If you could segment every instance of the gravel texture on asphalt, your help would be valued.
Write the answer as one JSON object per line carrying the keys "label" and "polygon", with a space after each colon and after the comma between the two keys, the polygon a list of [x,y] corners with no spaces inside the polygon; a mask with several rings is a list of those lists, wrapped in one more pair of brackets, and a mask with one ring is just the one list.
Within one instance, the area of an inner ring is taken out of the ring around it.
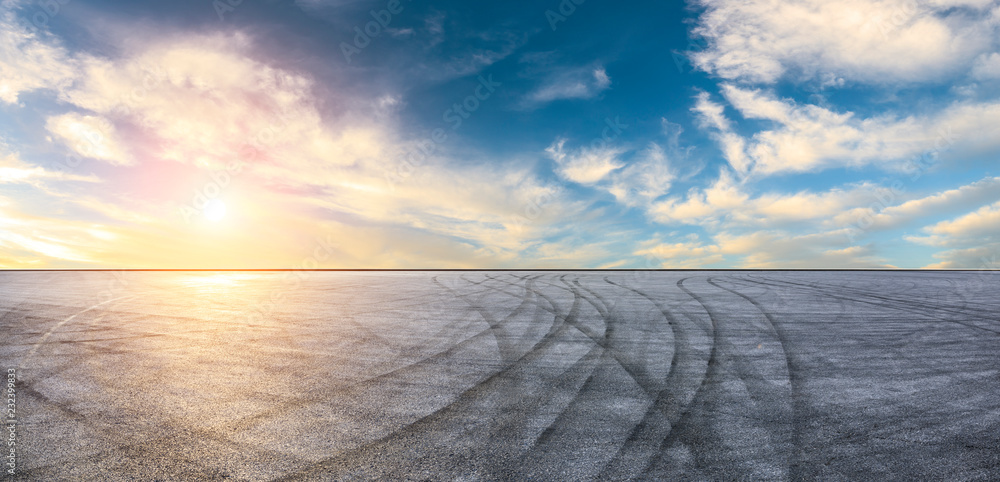
{"label": "gravel texture on asphalt", "polygon": [[35,480],[850,480],[1000,480],[1000,273],[843,271],[477,272],[0,272],[0,364],[16,372],[16,479]]}

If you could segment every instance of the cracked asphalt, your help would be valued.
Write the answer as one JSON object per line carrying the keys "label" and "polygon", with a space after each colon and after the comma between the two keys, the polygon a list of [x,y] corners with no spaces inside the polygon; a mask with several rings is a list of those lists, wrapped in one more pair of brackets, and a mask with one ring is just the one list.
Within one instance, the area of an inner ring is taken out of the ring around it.
{"label": "cracked asphalt", "polygon": [[16,371],[16,475],[4,477],[27,480],[1000,480],[1000,273],[884,271],[788,272],[772,271],[566,272],[34,272],[0,272],[0,365]]}

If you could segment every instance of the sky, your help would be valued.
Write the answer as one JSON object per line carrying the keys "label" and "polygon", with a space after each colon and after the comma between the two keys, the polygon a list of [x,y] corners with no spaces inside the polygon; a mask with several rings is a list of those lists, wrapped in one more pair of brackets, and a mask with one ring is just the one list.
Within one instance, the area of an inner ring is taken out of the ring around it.
{"label": "sky", "polygon": [[156,2],[97,0],[0,0],[0,268],[970,268],[1000,268],[1000,34],[1000,2],[976,0],[690,0],[686,2],[567,0],[482,2],[417,0],[211,0]]}

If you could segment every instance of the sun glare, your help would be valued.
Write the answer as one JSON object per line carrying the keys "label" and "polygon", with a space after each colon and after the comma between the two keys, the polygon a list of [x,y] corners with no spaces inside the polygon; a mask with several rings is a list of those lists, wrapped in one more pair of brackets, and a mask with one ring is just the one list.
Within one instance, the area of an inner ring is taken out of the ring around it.
{"label": "sun glare", "polygon": [[218,222],[226,215],[227,209],[225,203],[217,199],[215,199],[208,202],[205,206],[203,211],[206,219],[212,222]]}

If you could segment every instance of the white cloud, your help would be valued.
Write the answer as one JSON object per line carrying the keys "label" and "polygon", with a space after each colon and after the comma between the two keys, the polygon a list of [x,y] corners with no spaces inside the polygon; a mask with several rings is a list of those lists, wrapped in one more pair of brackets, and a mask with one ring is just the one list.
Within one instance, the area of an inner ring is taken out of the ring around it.
{"label": "white cloud", "polygon": [[[501,26],[484,30],[463,30],[459,28],[450,28],[456,25],[447,21],[444,13],[436,12],[425,19],[423,33],[415,38],[421,42],[409,42],[405,45],[411,48],[418,47],[423,49],[404,56],[389,57],[395,62],[417,61],[411,67],[407,64],[394,66],[398,70],[409,70],[408,75],[409,82],[420,79],[438,83],[451,79],[465,77],[480,73],[492,65],[512,55],[528,42],[531,34],[523,31],[507,29]],[[446,47],[449,55],[439,56],[426,56],[429,50],[440,51]]]}
{"label": "white cloud", "polygon": [[948,250],[934,254],[934,257],[943,261],[926,265],[925,269],[957,269],[980,270],[995,270],[989,271],[969,280],[968,283],[988,283],[994,286],[1000,282],[1000,275],[995,271],[1000,269],[1000,243],[993,243],[967,248]]}
{"label": "white cloud", "polygon": [[729,120],[725,115],[723,106],[710,100],[708,92],[700,92],[696,97],[696,104],[691,110],[697,114],[697,118],[701,126],[714,131],[713,138],[719,143],[724,157],[733,169],[742,174],[746,174],[751,165],[746,153],[746,143],[744,139],[733,131]]}
{"label": "white cloud", "polygon": [[910,242],[949,249],[934,255],[944,261],[928,266],[938,268],[975,268],[983,264],[982,257],[1000,256],[1000,204],[997,200],[1000,178],[989,177],[967,185],[918,198],[892,187],[864,183],[822,192],[801,191],[796,193],[773,192],[751,196],[724,171],[710,188],[691,190],[685,199],[673,198],[653,205],[650,211],[656,221],[665,224],[699,225],[715,233],[715,245],[655,241],[656,251],[643,251],[636,254],[665,259],[664,267],[696,267],[721,261],[722,257],[739,259],[742,267],[837,267],[872,267],[885,265],[886,260],[879,256],[874,245],[856,245],[856,239],[866,231],[895,229],[926,219],[989,203],[977,211],[926,227],[922,236],[905,236]]}
{"label": "white cloud", "polygon": [[985,9],[995,2],[919,2],[915,0],[849,0],[838,2],[819,0],[699,0],[699,4],[705,8],[693,33],[708,40],[708,49],[692,53],[693,62],[701,68],[727,79],[755,82],[772,83],[783,77],[814,80],[827,85],[839,85],[846,80],[870,83],[935,81],[963,72],[978,55],[996,50],[996,24]]}
{"label": "white cloud", "polygon": [[[987,152],[1000,146],[1000,102],[984,103],[958,101],[930,115],[899,117],[888,115],[858,119],[852,112],[840,113],[815,105],[800,105],[788,99],[779,99],[767,91],[744,89],[725,83],[721,89],[726,98],[745,118],[772,121],[777,127],[759,131],[746,141],[746,151],[752,171],[763,176],[784,172],[811,172],[833,167],[854,167],[876,164],[886,169],[900,171],[913,170],[912,159],[928,152],[942,153],[951,150],[967,153]],[[722,142],[724,150],[732,150],[737,160],[741,150],[738,138],[724,138]],[[696,107],[696,112],[706,111],[705,107]],[[734,166],[739,166],[742,161],[736,160]]]}
{"label": "white cloud", "polygon": [[741,188],[729,172],[723,171],[713,185],[704,189],[693,188],[689,192],[686,200],[672,198],[655,204],[650,208],[650,212],[657,221],[666,224],[679,222],[687,224],[716,223],[724,216],[737,210],[745,205],[749,197]]}
{"label": "white cloud", "polygon": [[592,185],[603,180],[614,171],[624,166],[618,157],[625,151],[621,148],[609,146],[589,147],[582,148],[575,152],[567,153],[564,146],[566,141],[564,139],[558,141],[547,148],[546,152],[558,164],[557,173],[565,179],[581,184]]}
{"label": "white cloud", "polygon": [[731,125],[729,120],[724,113],[724,107],[720,104],[711,101],[710,96],[707,92],[701,91],[696,97],[696,104],[691,110],[698,115],[698,119],[703,127],[708,127],[723,132],[731,131]]}
{"label": "white cloud", "polygon": [[98,238],[104,234],[101,226],[83,222],[52,219],[29,215],[18,210],[16,204],[10,200],[0,197],[0,251],[6,258],[21,259],[16,265],[0,264],[3,267],[18,267],[18,265],[36,267],[47,265],[49,260],[88,263],[94,261],[91,248],[104,242]]}
{"label": "white cloud", "polygon": [[666,268],[676,268],[687,269],[704,267],[713,264],[723,262],[725,257],[719,245],[704,245],[695,239],[690,241],[676,243],[662,242],[659,238],[641,243],[634,255],[656,260],[657,267]]}
{"label": "white cloud", "polygon": [[[288,244],[326,228],[351,236],[331,266],[511,266],[541,256],[539,247],[571,231],[586,203],[568,201],[561,187],[537,180],[530,164],[475,165],[453,162],[442,145],[397,179],[403,161],[423,144],[400,129],[393,114],[402,100],[389,95],[366,103],[342,98],[345,109],[328,118],[320,114],[311,79],[307,74],[279,69],[251,56],[253,38],[239,34],[170,37],[137,44],[120,58],[81,57],[72,65],[80,70],[77,83],[61,88],[60,99],[85,113],[57,114],[48,119],[48,130],[71,150],[115,164],[173,161],[181,165],[162,169],[154,190],[159,201],[131,199],[125,208],[122,198],[135,187],[110,180],[96,196],[71,196],[48,189],[39,192],[75,213],[86,212],[118,227],[111,231],[80,226],[86,242],[56,235],[2,240],[3,259],[35,259],[106,263],[122,266],[158,266],[168,259],[186,259],[199,266],[253,259],[271,266],[288,266],[298,252]],[[243,224],[218,233],[206,233],[198,223],[186,224],[175,212],[211,179],[208,174],[239,158],[249,163],[223,192],[232,217]],[[3,183],[56,178],[58,174],[9,162],[0,167]],[[546,263],[567,265],[587,250],[544,253]],[[52,213],[39,217],[18,215],[46,232],[63,221]],[[58,179],[85,180],[81,176],[59,175]],[[186,240],[171,245],[164,238]],[[225,251],[222,246],[241,247]]]}
{"label": "white cloud", "polygon": [[645,242],[635,254],[661,260],[663,268],[692,268],[720,262],[729,258],[733,259],[735,266],[746,268],[855,268],[888,267],[884,259],[878,257],[871,246],[855,246],[845,245],[846,238],[841,231],[832,231],[802,234],[778,230],[774,231],[758,231],[742,234],[724,232],[714,235],[712,245],[693,240],[678,243],[664,242],[658,238]]}
{"label": "white cloud", "polygon": [[[970,213],[923,228],[924,235],[905,237],[909,242],[948,249],[936,253],[934,257],[943,260],[927,267],[931,268],[966,269],[1000,269],[1000,202],[995,202]],[[996,283],[995,278],[990,281]]]}
{"label": "white cloud", "polygon": [[4,153],[0,152],[0,184],[25,183],[40,187],[47,181],[99,182],[99,179],[92,175],[87,176],[59,171],[51,171],[39,166],[33,166],[24,162],[14,153]]}
{"label": "white cloud", "polygon": [[723,171],[713,185],[705,189],[692,188],[685,198],[674,197],[652,205],[650,212],[655,220],[664,224],[678,223],[703,226],[748,227],[784,226],[798,224],[808,229],[829,228],[841,228],[858,225],[859,219],[873,215],[870,206],[881,203],[874,223],[866,223],[866,228],[875,225],[881,228],[897,226],[910,218],[953,207],[958,204],[985,197],[998,183],[985,181],[934,196],[918,200],[908,200],[905,194],[871,183],[861,183],[819,192],[804,190],[796,192],[768,192],[753,196],[745,190],[745,185],[737,182],[729,172]]}
{"label": "white cloud", "polygon": [[119,165],[130,165],[132,161],[121,141],[113,124],[106,119],[96,116],[82,115],[78,113],[69,113],[51,117],[46,121],[46,129],[60,139],[68,147],[81,156],[107,161],[112,164]]}
{"label": "white cloud", "polygon": [[990,205],[984,206],[977,210],[954,219],[943,221],[923,229],[927,236],[912,236],[906,238],[911,241],[932,246],[954,246],[969,243],[997,242],[1000,234],[1000,201]]}
{"label": "white cloud", "polygon": [[20,2],[5,1],[0,7],[0,101],[8,103],[17,103],[20,94],[39,89],[56,89],[66,86],[75,77],[73,62],[62,47],[51,39],[45,38],[48,34],[34,27],[30,22],[18,17],[14,10]]}
{"label": "white cloud", "polygon": [[[258,147],[261,162],[274,162],[291,147],[317,154],[329,146],[310,93],[311,82],[306,78],[253,60],[242,52],[251,41],[240,33],[228,36],[189,37],[182,41],[168,41],[150,46],[135,55],[116,60],[89,58],[85,60],[83,81],[63,94],[64,99],[82,108],[93,111],[120,125],[141,129],[146,137],[141,148],[146,156],[212,168],[224,167],[252,145]],[[337,150],[331,150],[328,162],[338,162]]]}
{"label": "white cloud", "polygon": [[843,226],[849,225],[863,227],[867,230],[883,230],[895,228],[923,219],[977,206],[997,199],[1000,191],[1000,177],[989,177],[971,184],[914,199],[906,199],[906,194],[890,187],[872,187],[867,199],[862,199],[855,208],[847,209],[840,214],[831,217],[829,222],[834,225]]}
{"label": "white cloud", "polygon": [[654,143],[649,146],[639,157],[611,176],[611,185],[606,188],[621,203],[629,207],[642,206],[647,206],[658,198],[668,193],[672,183],[676,176],[671,167],[670,161],[663,147]]}
{"label": "white cloud", "polygon": [[586,67],[557,71],[549,74],[540,87],[529,93],[524,100],[524,107],[532,107],[558,100],[567,99],[591,99],[610,87],[612,81],[603,67]]}
{"label": "white cloud", "polygon": [[882,257],[878,256],[872,246],[857,246],[847,245],[844,233],[839,230],[801,234],[782,231],[760,231],[742,235],[720,234],[714,238],[722,251],[740,257],[737,266],[745,268],[827,268],[858,268],[891,267]]}
{"label": "white cloud", "polygon": [[981,80],[993,80],[1000,79],[1000,53],[995,53],[988,54],[984,54],[977,58],[973,66],[971,74],[974,79]]}

